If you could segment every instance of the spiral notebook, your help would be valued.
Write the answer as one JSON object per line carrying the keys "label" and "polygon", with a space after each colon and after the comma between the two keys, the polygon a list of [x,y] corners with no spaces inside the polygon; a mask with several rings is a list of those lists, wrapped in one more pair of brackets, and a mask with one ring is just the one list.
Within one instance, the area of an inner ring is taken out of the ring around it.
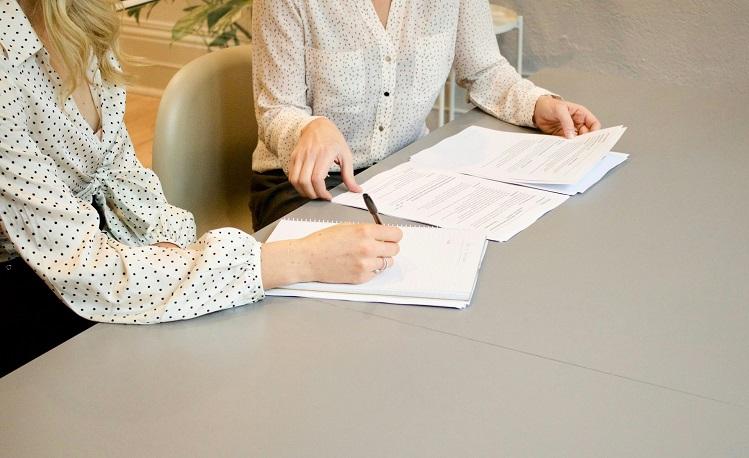
{"label": "spiral notebook", "polygon": [[[368,302],[379,302],[408,305],[423,305],[463,309],[470,304],[487,243],[483,233],[471,230],[407,226],[400,226],[403,232],[403,238],[400,243],[400,251],[393,266],[366,283],[357,285],[320,283],[316,282],[299,283],[265,291],[268,296],[288,296]],[[267,242],[299,238],[338,223],[332,222],[300,220],[280,220]]]}

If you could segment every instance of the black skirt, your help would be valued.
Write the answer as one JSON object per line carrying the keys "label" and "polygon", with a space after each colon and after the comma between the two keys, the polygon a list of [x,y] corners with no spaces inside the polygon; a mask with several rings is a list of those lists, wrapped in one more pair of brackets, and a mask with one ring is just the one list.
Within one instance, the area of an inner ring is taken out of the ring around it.
{"label": "black skirt", "polygon": [[1,334],[2,342],[0,361],[0,378],[90,327],[95,323],[78,316],[58,298],[20,257],[8,262],[0,263],[0,283],[2,316],[0,320],[2,324]]}

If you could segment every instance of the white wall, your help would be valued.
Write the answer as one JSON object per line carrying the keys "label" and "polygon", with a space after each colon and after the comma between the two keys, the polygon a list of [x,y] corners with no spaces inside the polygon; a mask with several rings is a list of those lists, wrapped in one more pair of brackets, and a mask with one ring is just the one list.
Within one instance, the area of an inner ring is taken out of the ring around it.
{"label": "white wall", "polygon": [[[524,15],[526,28],[524,44],[526,72],[530,73],[545,67],[569,66],[588,71],[626,76],[650,81],[665,81],[688,86],[729,86],[741,91],[749,90],[749,0],[504,0],[492,1],[513,8]],[[501,40],[501,50],[514,63],[516,40],[508,34]]]}
{"label": "white wall", "polygon": [[[525,73],[532,73],[544,67],[568,66],[587,71],[619,75],[654,81],[666,81],[689,86],[729,86],[738,91],[749,91],[749,0],[491,0],[518,10],[525,17]],[[172,4],[166,1],[158,5],[139,28],[127,20],[123,36],[123,48],[132,54],[143,56],[150,66],[131,70],[142,77],[136,83],[136,91],[158,93],[177,69],[191,59],[206,52],[203,42],[198,36],[170,45],[170,27],[190,0],[177,0]],[[507,33],[500,40],[502,53],[514,64],[516,45],[514,33]]]}

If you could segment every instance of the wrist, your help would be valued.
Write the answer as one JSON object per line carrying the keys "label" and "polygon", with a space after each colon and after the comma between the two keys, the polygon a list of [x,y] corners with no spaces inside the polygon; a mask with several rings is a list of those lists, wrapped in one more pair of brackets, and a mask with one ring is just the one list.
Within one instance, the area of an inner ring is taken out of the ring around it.
{"label": "wrist", "polygon": [[315,281],[316,277],[314,270],[314,261],[310,243],[304,239],[296,239],[294,240],[288,240],[287,256],[285,261],[294,277],[293,280],[294,283]]}
{"label": "wrist", "polygon": [[326,118],[322,116],[315,116],[308,121],[301,127],[300,132],[302,135],[306,131],[311,128],[316,128],[330,121]]}
{"label": "wrist", "polygon": [[550,98],[554,97],[550,94],[545,94],[538,97],[535,102],[534,107],[533,115],[531,120],[534,126],[538,126],[536,121],[539,110],[543,104],[548,102]]}
{"label": "wrist", "polygon": [[261,268],[264,288],[269,289],[295,283],[312,281],[314,279],[310,251],[303,240],[285,240],[276,242],[266,243],[261,246]]}

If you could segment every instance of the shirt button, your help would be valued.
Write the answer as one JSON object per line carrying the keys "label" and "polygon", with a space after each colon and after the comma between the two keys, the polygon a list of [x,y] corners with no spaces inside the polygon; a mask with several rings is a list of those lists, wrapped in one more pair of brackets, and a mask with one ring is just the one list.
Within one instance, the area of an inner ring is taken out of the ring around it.
{"label": "shirt button", "polygon": [[389,62],[387,63],[391,62],[391,57],[389,56],[385,56],[384,60],[386,61],[384,62]]}
{"label": "shirt button", "polygon": [[380,132],[384,131],[385,127],[381,125],[381,126],[378,127],[378,129]]}
{"label": "shirt button", "polygon": [[389,97],[390,95],[390,94],[387,90],[385,93],[384,91],[384,96]]}

